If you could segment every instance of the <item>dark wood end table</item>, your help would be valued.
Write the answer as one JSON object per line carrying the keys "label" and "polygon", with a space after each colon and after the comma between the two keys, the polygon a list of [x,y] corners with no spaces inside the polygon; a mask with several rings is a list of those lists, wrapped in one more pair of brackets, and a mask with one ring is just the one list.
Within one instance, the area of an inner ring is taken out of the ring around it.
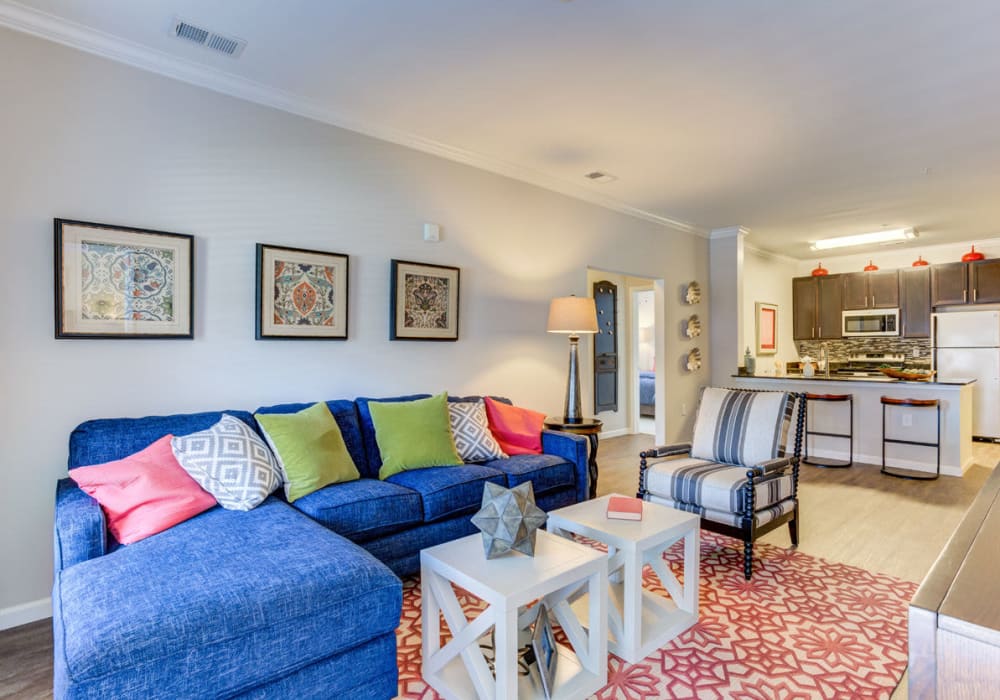
{"label": "dark wood end table", "polygon": [[587,437],[590,445],[588,461],[589,483],[589,498],[594,499],[597,495],[598,467],[597,463],[598,437],[603,425],[603,421],[592,418],[585,418],[578,422],[569,423],[558,417],[550,417],[545,419],[544,424],[545,428],[556,431],[571,433]]}

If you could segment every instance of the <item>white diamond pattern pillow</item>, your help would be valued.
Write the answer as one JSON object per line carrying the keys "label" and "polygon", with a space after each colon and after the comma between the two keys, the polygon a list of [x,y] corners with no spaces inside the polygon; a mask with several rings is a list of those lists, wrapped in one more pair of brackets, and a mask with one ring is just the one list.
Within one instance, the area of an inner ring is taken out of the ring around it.
{"label": "white diamond pattern pillow", "polygon": [[270,450],[257,434],[245,422],[224,413],[222,419],[209,429],[188,435],[173,438],[171,444],[175,457],[188,474],[203,488],[215,497],[221,506],[231,510],[248,511],[260,504],[281,485],[280,471]]}
{"label": "white diamond pattern pillow", "polygon": [[484,402],[481,400],[473,402],[449,402],[449,419],[456,447],[461,458],[465,463],[493,460],[507,457],[490,430]]}

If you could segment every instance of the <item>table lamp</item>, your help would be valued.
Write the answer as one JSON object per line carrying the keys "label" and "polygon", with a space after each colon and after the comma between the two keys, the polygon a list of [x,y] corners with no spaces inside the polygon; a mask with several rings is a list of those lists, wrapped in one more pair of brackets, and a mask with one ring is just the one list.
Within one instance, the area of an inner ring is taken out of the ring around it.
{"label": "table lamp", "polygon": [[596,308],[593,298],[569,296],[553,299],[550,305],[547,329],[549,333],[564,333],[569,334],[570,347],[569,370],[563,417],[564,423],[579,423],[583,420],[581,404],[578,348],[579,336],[583,333],[593,334],[598,332]]}

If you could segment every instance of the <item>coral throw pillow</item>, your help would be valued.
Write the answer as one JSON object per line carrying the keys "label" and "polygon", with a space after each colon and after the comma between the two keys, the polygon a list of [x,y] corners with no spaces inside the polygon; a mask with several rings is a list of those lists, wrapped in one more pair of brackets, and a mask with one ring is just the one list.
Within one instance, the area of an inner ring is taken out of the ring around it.
{"label": "coral throw pillow", "polygon": [[541,435],[544,425],[545,414],[527,409],[508,405],[486,396],[484,400],[490,428],[503,451],[509,455],[524,454],[542,454]]}
{"label": "coral throw pillow", "polygon": [[167,435],[143,450],[123,459],[99,465],[81,467],[70,470],[69,475],[81,489],[97,500],[105,512],[108,528],[117,541],[123,544],[130,544],[165,530],[216,505],[216,499],[198,485],[178,463],[171,449],[172,435]]}

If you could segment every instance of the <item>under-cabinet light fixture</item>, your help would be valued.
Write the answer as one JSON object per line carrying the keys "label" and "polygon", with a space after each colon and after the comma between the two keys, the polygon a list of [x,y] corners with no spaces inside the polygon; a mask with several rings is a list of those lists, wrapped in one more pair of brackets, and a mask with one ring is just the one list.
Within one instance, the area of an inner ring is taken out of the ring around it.
{"label": "under-cabinet light fixture", "polygon": [[894,243],[916,238],[918,234],[911,228],[901,228],[897,229],[888,229],[867,233],[843,236],[814,241],[811,245],[811,250],[825,250],[844,247],[878,243]]}

